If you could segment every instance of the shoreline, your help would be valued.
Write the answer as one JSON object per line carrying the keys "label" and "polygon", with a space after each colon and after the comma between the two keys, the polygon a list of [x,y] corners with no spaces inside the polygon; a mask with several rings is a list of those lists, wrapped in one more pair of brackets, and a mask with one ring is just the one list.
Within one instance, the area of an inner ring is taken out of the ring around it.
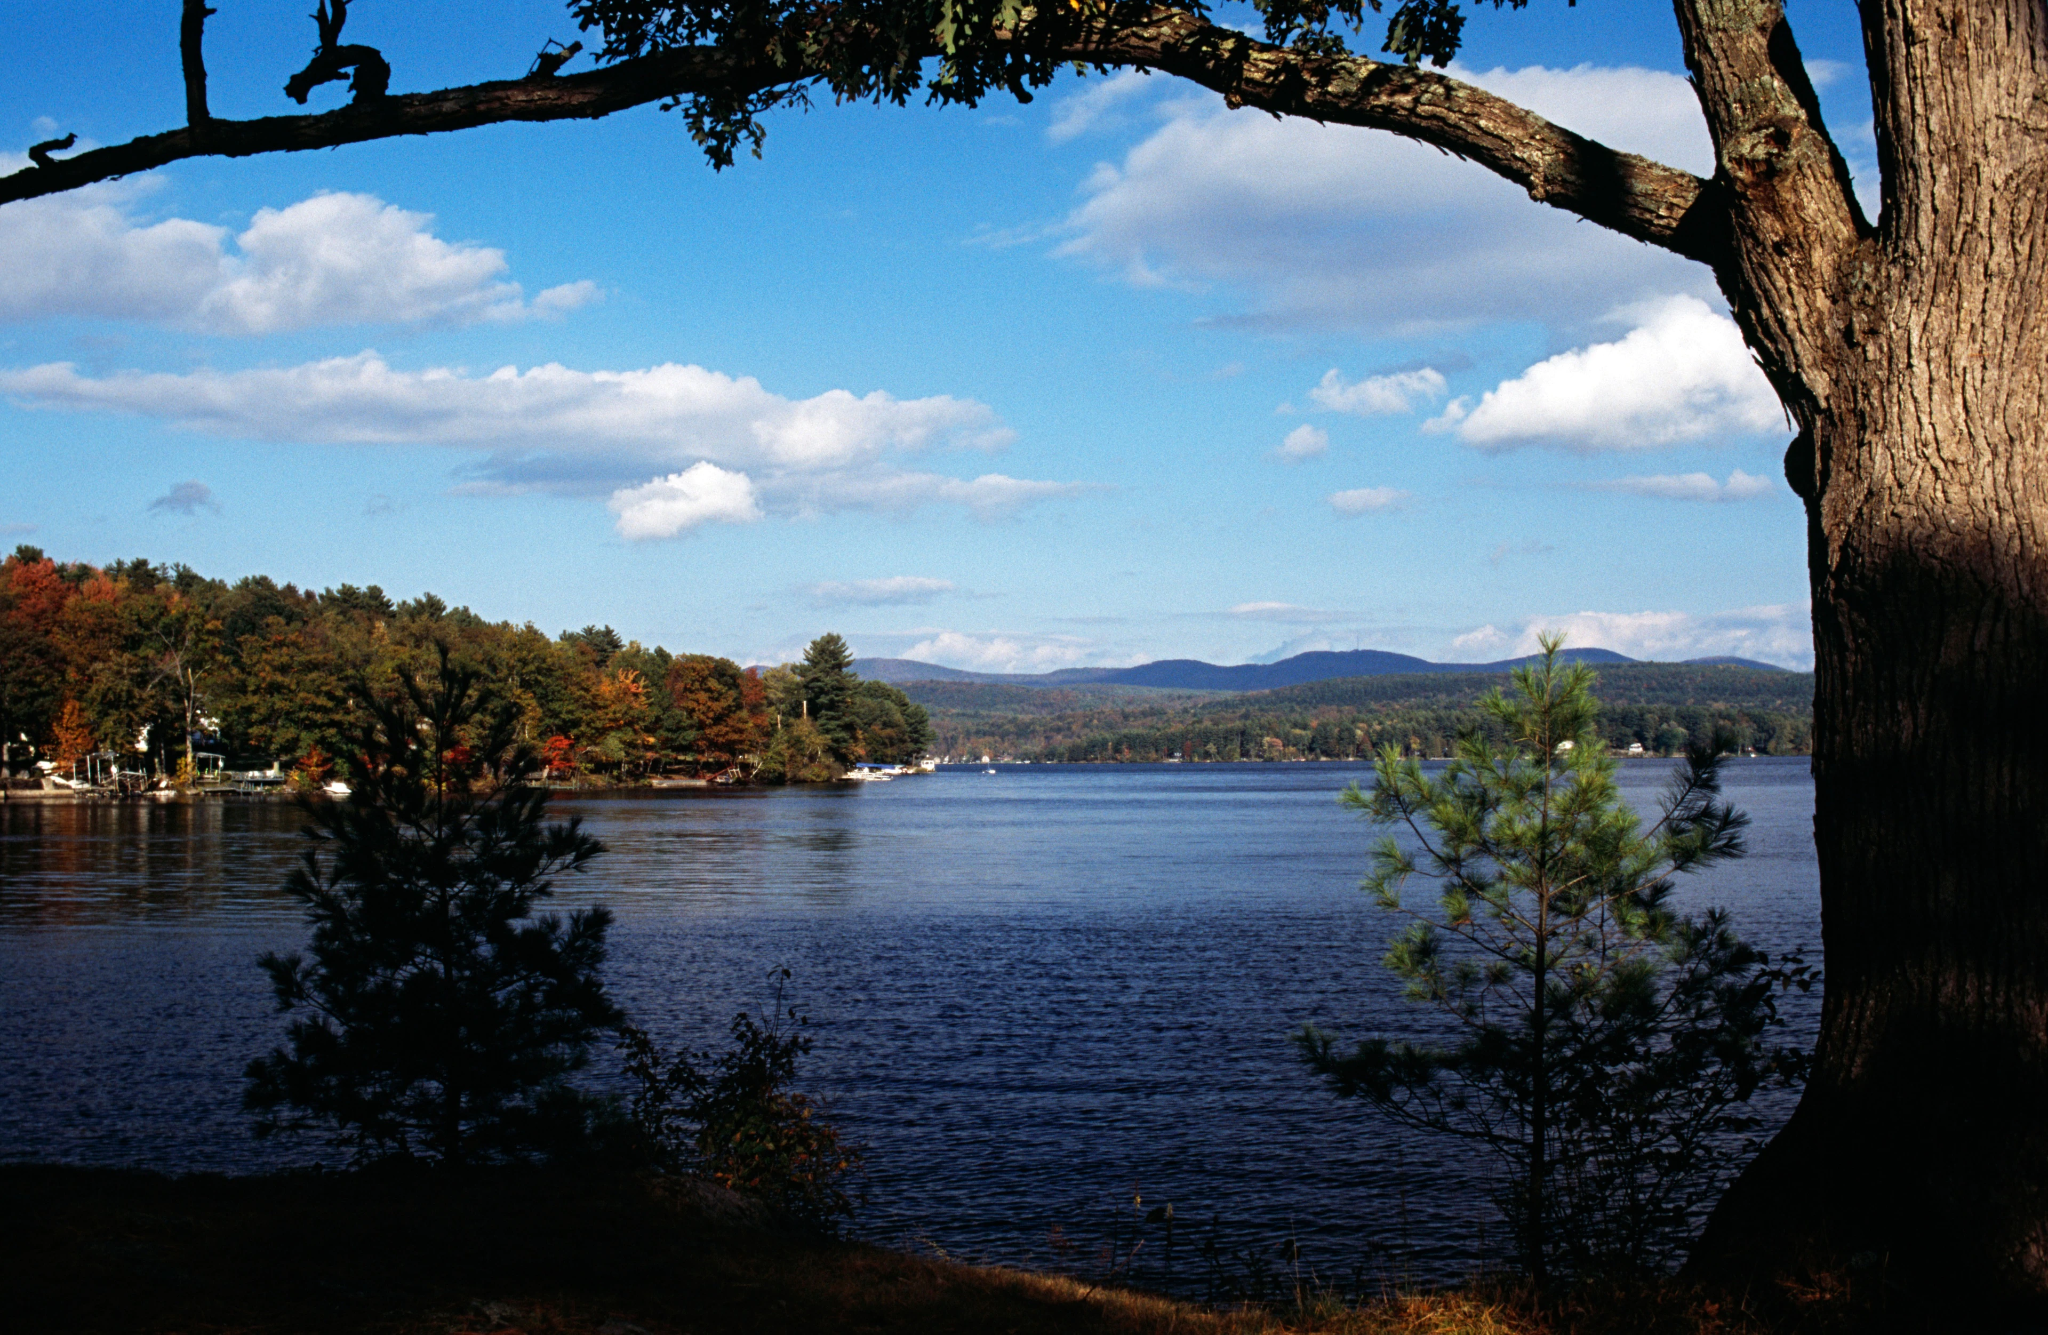
{"label": "shoreline", "polygon": [[[0,803],[55,805],[197,804],[215,802],[291,803],[303,797],[326,798],[322,793],[303,793],[287,789],[246,789],[150,790],[120,793],[104,791],[0,787]],[[1305,758],[1177,761],[1133,760],[1005,760],[941,762],[937,771],[975,772],[1068,768],[1274,766],[1298,764],[1371,767],[1372,759]],[[541,785],[551,793],[583,798],[614,796],[690,796],[771,791],[778,788],[861,787],[860,780],[842,778],[818,783],[769,784],[663,780],[583,785]],[[1613,758],[1626,763],[1672,764],[1672,757],[1618,755]],[[1809,753],[1797,752],[1784,755],[1749,755],[1742,759],[1811,760]]]}
{"label": "shoreline", "polygon": [[1863,1274],[1786,1265],[1808,1284],[1789,1293],[1656,1277],[1562,1289],[1547,1300],[1498,1275],[1437,1289],[1397,1280],[1281,1273],[1256,1296],[1220,1291],[1205,1301],[1124,1288],[1114,1254],[1053,1273],[992,1265],[795,1232],[757,1204],[699,1180],[544,1167],[324,1170],[243,1177],[17,1162],[0,1165],[0,1282],[8,1286],[10,1327],[29,1335],[320,1332],[342,1335],[980,1335],[1674,1335],[1786,1335],[1790,1332],[1930,1328],[1924,1317],[1957,1310],[1887,1286],[1883,1268]]}

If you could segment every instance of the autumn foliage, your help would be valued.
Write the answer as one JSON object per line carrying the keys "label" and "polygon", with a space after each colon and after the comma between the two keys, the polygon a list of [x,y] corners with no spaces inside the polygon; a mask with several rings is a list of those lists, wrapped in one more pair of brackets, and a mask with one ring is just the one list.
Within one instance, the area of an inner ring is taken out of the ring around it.
{"label": "autumn foliage", "polygon": [[[192,746],[225,756],[230,768],[282,766],[306,784],[324,781],[361,727],[361,699],[389,696],[402,673],[425,666],[436,642],[448,643],[488,693],[514,707],[522,740],[539,749],[548,781],[630,782],[664,774],[753,777],[778,727],[778,710],[759,674],[725,658],[642,647],[599,625],[551,637],[531,624],[492,623],[430,595],[396,603],[375,586],[303,590],[258,576],[230,583],[136,559],[103,567],[58,562],[25,545],[0,564],[0,767],[21,775],[36,760],[51,761],[66,775],[72,761],[98,750],[119,752],[121,768],[173,775]],[[791,721],[802,721],[803,701],[782,702]]]}

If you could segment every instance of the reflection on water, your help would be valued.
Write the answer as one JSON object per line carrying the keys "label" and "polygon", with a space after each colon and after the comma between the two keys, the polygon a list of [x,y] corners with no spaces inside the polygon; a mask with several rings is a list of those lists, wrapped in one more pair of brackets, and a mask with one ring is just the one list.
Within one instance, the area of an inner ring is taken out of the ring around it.
{"label": "reflection on water", "polygon": [[[1476,1255],[1478,1165],[1368,1119],[1323,1094],[1294,1063],[1285,1035],[1310,1018],[1354,1033],[1418,1023],[1376,962],[1392,926],[1356,889],[1371,831],[1337,807],[1333,795],[1365,766],[1293,765],[978,768],[848,789],[639,795],[564,801],[611,849],[557,896],[562,908],[603,901],[619,913],[609,975],[623,1005],[670,1041],[712,1042],[735,1009],[762,1005],[770,966],[789,964],[818,1042],[809,1073],[872,1156],[868,1229],[886,1239],[928,1239],[954,1254],[1046,1263],[1051,1226],[1084,1243],[1134,1186],[1189,1221],[1220,1217],[1277,1236],[1292,1228],[1307,1253],[1340,1270],[1367,1244],[1412,1243],[1421,1273],[1456,1273]],[[302,939],[296,907],[277,889],[303,846],[291,806],[217,804],[0,807],[0,1157],[238,1170],[320,1158],[318,1145],[256,1144],[237,1106],[240,1067],[281,1033],[253,958]],[[1819,944],[1809,776],[1803,759],[1734,762],[1728,792],[1754,819],[1750,858],[1714,871],[1684,891],[1691,904],[1726,903],[1744,934],[1770,949]],[[1624,787],[1646,808],[1668,767],[1627,764]],[[1814,999],[1794,998],[1809,1033]]]}

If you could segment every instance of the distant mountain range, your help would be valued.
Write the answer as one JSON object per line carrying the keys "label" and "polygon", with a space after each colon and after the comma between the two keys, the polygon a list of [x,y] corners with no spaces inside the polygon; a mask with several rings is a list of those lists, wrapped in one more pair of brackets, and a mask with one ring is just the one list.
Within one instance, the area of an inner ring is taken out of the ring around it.
{"label": "distant mountain range", "polygon": [[[889,658],[856,658],[852,668],[862,678],[897,683],[924,681],[966,682],[1052,688],[1089,684],[1239,692],[1266,690],[1340,678],[1421,673],[1502,673],[1531,660],[1527,657],[1484,663],[1435,663],[1413,656],[1377,650],[1307,652],[1269,664],[1216,665],[1196,660],[1163,660],[1126,668],[1077,668],[1037,674],[1008,674],[973,672],[913,660]],[[1596,664],[1624,664],[1640,662],[1604,648],[1565,649],[1566,660]],[[1776,665],[1735,657],[1710,657],[1684,661],[1695,666],[1725,665],[1786,672]]]}

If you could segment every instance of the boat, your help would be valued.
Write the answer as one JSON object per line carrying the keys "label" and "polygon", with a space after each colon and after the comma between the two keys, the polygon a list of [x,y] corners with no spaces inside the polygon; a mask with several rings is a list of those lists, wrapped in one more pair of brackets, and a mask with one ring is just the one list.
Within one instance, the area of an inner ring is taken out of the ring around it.
{"label": "boat", "polygon": [[350,796],[352,792],[351,786],[345,782],[338,780],[327,783],[322,790],[329,796],[338,799],[344,799]]}

